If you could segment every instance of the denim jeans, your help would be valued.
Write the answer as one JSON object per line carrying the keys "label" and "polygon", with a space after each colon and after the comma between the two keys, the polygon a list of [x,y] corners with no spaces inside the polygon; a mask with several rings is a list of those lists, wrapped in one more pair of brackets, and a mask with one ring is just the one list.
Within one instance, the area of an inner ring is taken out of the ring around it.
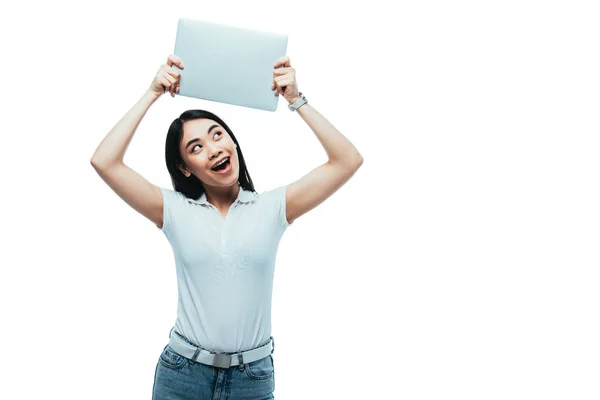
{"label": "denim jeans", "polygon": [[160,355],[155,372],[152,400],[193,400],[261,400],[274,399],[273,393],[275,388],[273,354],[258,360],[227,368],[221,368],[193,361],[177,353],[167,344]]}

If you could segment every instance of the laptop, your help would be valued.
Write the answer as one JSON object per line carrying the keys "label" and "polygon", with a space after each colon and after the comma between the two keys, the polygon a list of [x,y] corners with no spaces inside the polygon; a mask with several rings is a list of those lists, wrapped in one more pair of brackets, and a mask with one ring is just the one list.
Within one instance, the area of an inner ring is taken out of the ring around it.
{"label": "laptop", "polygon": [[268,111],[276,111],[279,99],[271,89],[274,65],[277,60],[286,55],[288,37],[285,35],[184,18],[180,18],[178,22],[174,54],[184,62],[184,68],[181,72],[179,95]]}

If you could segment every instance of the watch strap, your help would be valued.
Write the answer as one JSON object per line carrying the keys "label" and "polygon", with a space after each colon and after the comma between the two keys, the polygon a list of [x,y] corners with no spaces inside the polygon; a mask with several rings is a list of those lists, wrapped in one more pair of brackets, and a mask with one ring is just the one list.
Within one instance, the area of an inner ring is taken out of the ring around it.
{"label": "watch strap", "polygon": [[307,103],[307,99],[306,98],[302,93],[303,92],[299,92],[300,98],[293,103],[289,104],[288,103],[288,107],[291,111],[295,111],[303,105]]}

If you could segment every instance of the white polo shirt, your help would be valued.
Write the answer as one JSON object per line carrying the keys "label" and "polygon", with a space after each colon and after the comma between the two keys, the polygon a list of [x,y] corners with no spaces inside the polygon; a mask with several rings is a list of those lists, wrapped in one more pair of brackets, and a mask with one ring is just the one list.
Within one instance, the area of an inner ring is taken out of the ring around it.
{"label": "white polo shirt", "polygon": [[197,345],[215,352],[235,352],[250,349],[266,342],[271,337],[271,303],[275,261],[280,240],[287,227],[285,200],[286,185],[260,194],[245,190],[240,186],[238,197],[231,206],[225,220],[216,207],[207,202],[205,193],[197,200],[189,199],[180,192],[160,187],[164,199],[163,224],[162,230],[172,247],[175,260],[178,290],[178,303],[175,330]]}

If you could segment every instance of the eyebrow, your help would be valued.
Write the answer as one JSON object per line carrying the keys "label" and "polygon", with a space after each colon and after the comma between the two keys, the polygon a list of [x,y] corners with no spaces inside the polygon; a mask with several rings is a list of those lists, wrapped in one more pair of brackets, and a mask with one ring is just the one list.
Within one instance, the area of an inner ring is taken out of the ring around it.
{"label": "eyebrow", "polygon": [[[185,147],[186,149],[192,144],[196,142],[200,142],[201,140],[200,138],[197,138],[190,140],[186,145]],[[215,124],[210,127],[207,132],[207,135],[209,135],[214,128],[218,128],[219,126]]]}

